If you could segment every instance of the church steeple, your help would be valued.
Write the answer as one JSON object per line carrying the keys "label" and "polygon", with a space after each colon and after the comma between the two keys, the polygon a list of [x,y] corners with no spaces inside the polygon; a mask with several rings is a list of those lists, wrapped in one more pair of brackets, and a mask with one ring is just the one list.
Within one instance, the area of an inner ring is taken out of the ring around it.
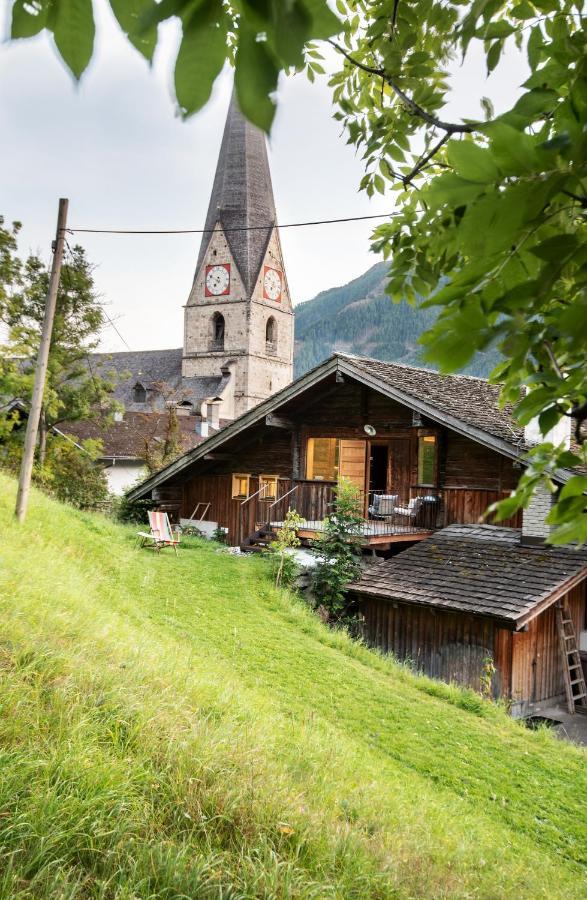
{"label": "church steeple", "polygon": [[[220,224],[226,236],[229,247],[247,293],[251,294],[260,271],[276,217],[265,135],[262,131],[245,119],[238,107],[235,91],[233,90],[227,117],[205,224],[206,233],[202,238],[195,274],[197,278],[215,227]],[[257,230],[233,230],[253,227]]]}
{"label": "church steeple", "polygon": [[[193,283],[185,312],[183,374],[185,378],[217,378],[230,379],[230,388],[234,393],[233,414],[240,414],[288,384],[293,375],[293,314],[278,231],[265,135],[241,116],[234,92],[230,103],[217,165]],[[223,410],[220,415],[225,418],[229,415]]]}

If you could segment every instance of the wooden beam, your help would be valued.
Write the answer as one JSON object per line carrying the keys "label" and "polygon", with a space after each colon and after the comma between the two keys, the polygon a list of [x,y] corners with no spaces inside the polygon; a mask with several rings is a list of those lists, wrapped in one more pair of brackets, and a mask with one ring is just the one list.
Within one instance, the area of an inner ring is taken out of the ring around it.
{"label": "wooden beam", "polygon": [[295,424],[291,418],[277,415],[270,413],[265,416],[265,423],[267,426],[281,428],[289,430],[294,430]]}

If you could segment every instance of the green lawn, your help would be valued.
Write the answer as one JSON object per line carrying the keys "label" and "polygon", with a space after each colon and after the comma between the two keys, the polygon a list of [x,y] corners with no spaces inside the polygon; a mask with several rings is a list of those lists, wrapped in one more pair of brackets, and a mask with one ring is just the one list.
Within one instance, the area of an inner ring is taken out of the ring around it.
{"label": "green lawn", "polygon": [[0,474],[0,897],[74,898],[407,897],[587,897],[587,753],[542,733],[531,733],[476,696],[423,679],[328,630],[299,603],[271,586],[263,559],[230,557],[194,540],[175,556],[134,550],[133,530],[116,526],[101,517],[78,513],[34,492],[26,526],[13,523],[14,482]]}

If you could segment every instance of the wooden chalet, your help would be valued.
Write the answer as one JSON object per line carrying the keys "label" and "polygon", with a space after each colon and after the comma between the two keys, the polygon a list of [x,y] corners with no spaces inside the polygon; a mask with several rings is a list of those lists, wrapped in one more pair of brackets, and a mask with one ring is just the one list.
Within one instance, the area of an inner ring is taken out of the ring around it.
{"label": "wooden chalet", "polygon": [[[508,494],[517,482],[524,435],[513,426],[510,411],[498,409],[498,388],[481,379],[464,376],[443,376],[424,369],[337,354],[231,423],[128,493],[131,499],[152,495],[175,519],[205,516],[206,520],[227,528],[231,544],[241,544],[251,538],[262,524],[278,524],[292,507],[305,519],[301,537],[318,535],[333,498],[338,477],[350,478],[360,489],[364,498],[364,534],[367,545],[384,552],[394,544],[417,541],[452,523],[476,523],[489,504]],[[520,525],[518,518],[507,524]]]}
{"label": "wooden chalet", "polygon": [[562,683],[582,705],[578,640],[585,629],[586,553],[544,548],[544,507],[496,526],[477,526],[489,504],[508,495],[517,483],[526,446],[523,432],[515,425],[510,410],[498,407],[499,388],[475,377],[442,375],[426,370],[338,353],[246,413],[128,493],[131,500],[151,496],[177,520],[195,522],[210,531],[215,525],[228,529],[229,542],[249,549],[283,521],[288,509],[295,509],[303,519],[302,540],[319,536],[340,476],[352,480],[362,492],[364,545],[374,554],[390,558],[368,569],[361,581],[351,589],[364,620],[366,639],[375,646],[408,660],[430,675],[478,688],[486,657],[495,662],[494,695],[507,697],[523,712],[531,703],[560,696]]}

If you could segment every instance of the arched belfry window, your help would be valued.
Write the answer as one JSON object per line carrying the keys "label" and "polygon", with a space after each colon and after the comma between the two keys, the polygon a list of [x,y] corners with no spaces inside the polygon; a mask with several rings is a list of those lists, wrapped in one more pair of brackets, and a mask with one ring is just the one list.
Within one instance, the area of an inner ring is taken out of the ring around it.
{"label": "arched belfry window", "polygon": [[274,317],[270,316],[267,321],[266,326],[266,353],[274,355],[277,351],[277,323]]}
{"label": "arched belfry window", "polygon": [[211,349],[218,350],[224,350],[225,334],[225,321],[224,317],[220,312],[215,312],[212,318],[212,334],[211,338],[212,344]]}
{"label": "arched belfry window", "polygon": [[138,403],[145,403],[147,399],[147,393],[145,388],[139,381],[134,385],[133,392],[133,402]]}

